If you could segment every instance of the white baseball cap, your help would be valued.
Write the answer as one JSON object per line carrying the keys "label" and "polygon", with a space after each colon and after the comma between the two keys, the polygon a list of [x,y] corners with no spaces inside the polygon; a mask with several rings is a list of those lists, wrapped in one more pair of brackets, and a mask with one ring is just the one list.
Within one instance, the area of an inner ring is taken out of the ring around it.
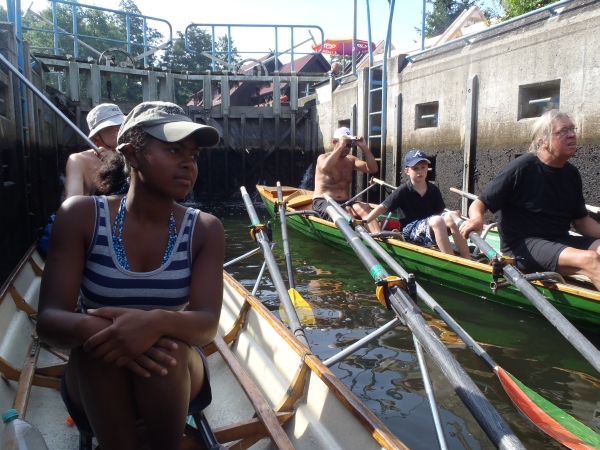
{"label": "white baseball cap", "polygon": [[340,127],[334,132],[333,137],[334,140],[339,140],[343,135],[347,136],[351,139],[355,139],[356,137],[352,135],[352,134],[349,128],[345,127]]}
{"label": "white baseball cap", "polygon": [[90,132],[88,137],[91,138],[101,130],[108,127],[115,126],[119,126],[125,121],[125,116],[118,106],[114,104],[105,103],[97,106],[90,111],[87,116],[87,121]]}

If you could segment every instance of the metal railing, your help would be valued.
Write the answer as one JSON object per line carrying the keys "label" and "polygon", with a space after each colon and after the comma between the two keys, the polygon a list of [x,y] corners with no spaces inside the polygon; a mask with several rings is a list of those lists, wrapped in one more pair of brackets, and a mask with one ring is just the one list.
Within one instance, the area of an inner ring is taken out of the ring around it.
{"label": "metal railing", "polygon": [[[159,18],[123,11],[115,10],[98,6],[72,2],[67,0],[50,0],[52,4],[52,17],[51,21],[32,11],[30,7],[26,12],[33,15],[39,20],[53,28],[49,29],[23,26],[23,31],[34,31],[53,34],[54,54],[70,53],[59,47],[59,36],[69,36],[73,41],[73,49],[72,53],[74,57],[79,57],[79,46],[82,45],[98,55],[105,49],[98,50],[85,43],[82,39],[90,39],[107,43],[126,46],[128,54],[132,54],[134,48],[143,48],[143,53],[138,57],[144,57],[144,64],[147,64],[147,56],[156,51],[171,47],[173,39],[172,25],[166,20]],[[98,36],[92,36],[79,33],[78,9],[89,9],[113,14],[124,18],[126,27],[125,31],[126,35],[125,39],[116,39]],[[150,45],[148,21],[159,22],[166,25],[169,31],[168,38],[162,43],[158,45]],[[72,32],[58,26],[57,4],[63,4],[71,7],[72,25]],[[142,20],[142,42],[136,42],[132,37],[132,23],[136,20]]]}
{"label": "metal railing", "polygon": [[472,44],[475,37],[493,30],[499,29],[522,19],[545,12],[549,12],[553,16],[559,14],[556,9],[565,5],[573,1],[574,0],[562,0],[557,2],[529,12],[505,21],[491,26],[483,30],[454,39],[442,44],[418,51],[408,54],[406,57],[410,62],[414,62],[414,58],[431,51],[441,49],[465,40],[468,44]]}
{"label": "metal railing", "polygon": [[[274,35],[274,43],[275,47],[274,51],[270,49],[256,51],[252,50],[236,51],[237,54],[259,55],[263,56],[268,54],[273,53],[272,57],[266,60],[260,61],[263,65],[274,58],[275,67],[275,71],[279,71],[279,56],[290,53],[291,57],[291,71],[294,72],[294,63],[295,55],[321,54],[324,43],[324,33],[321,27],[314,25],[295,25],[273,24],[222,24],[192,23],[185,28],[185,47],[188,52],[193,53],[199,53],[207,57],[212,60],[212,70],[216,71],[216,63],[234,69],[238,68],[240,64],[233,64],[234,53],[232,50],[232,43],[231,30],[237,28],[260,28],[273,29]],[[195,28],[209,28],[212,42],[210,52],[199,51],[190,47],[189,30]],[[296,48],[311,41],[316,44],[318,44],[311,32],[316,29],[320,34],[321,50],[317,52],[301,52],[295,51]],[[227,50],[217,50],[217,37],[215,34],[215,28],[226,28]],[[280,38],[279,34],[281,29],[288,30],[291,38],[291,47],[279,52],[280,44]],[[306,39],[301,42],[295,41],[294,30],[303,29],[308,31],[310,38]],[[250,61],[260,62],[253,58],[249,58],[241,62]],[[227,55],[226,60],[219,57],[222,55]]]}

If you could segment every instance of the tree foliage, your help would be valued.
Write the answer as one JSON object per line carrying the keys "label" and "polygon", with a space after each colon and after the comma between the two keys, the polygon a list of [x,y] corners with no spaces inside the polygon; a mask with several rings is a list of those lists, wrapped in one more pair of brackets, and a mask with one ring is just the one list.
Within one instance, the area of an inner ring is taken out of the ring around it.
{"label": "tree foliage", "polygon": [[[433,5],[431,11],[426,13],[425,28],[425,35],[427,38],[442,34],[456,19],[464,10],[466,10],[479,3],[477,0],[427,0],[428,4]],[[416,30],[420,32],[420,27]]]}
{"label": "tree foliage", "polygon": [[[200,72],[204,72],[212,69],[212,61],[200,53],[203,51],[210,53],[212,49],[212,40],[210,35],[207,31],[196,28],[190,28],[188,31],[188,45],[194,52],[187,51],[185,47],[185,37],[183,33],[178,31],[177,36],[171,48],[167,49],[164,54],[163,63],[173,70],[181,71]],[[176,91],[176,99],[178,103],[186,103],[191,96],[202,89],[202,82],[189,82],[183,83],[179,82]],[[228,48],[228,37],[225,35],[217,38],[215,42],[215,48],[217,52],[226,52]],[[232,54],[232,64],[238,63],[241,59],[232,40],[231,50]],[[216,63],[216,70],[231,70]],[[216,56],[227,62],[227,54],[220,54]]]}
{"label": "tree foliage", "polygon": [[506,13],[498,18],[502,21],[504,21],[512,18],[526,13],[542,7],[552,3],[556,2],[556,0],[499,0],[499,3]]}
{"label": "tree foliage", "polygon": [[1,4],[0,6],[0,21],[7,21],[8,19],[7,11]]}
{"label": "tree foliage", "polygon": [[[118,48],[131,53],[134,57],[144,52],[144,41],[143,22],[141,18],[131,17],[129,23],[129,32],[130,50],[127,45],[127,21],[124,15],[83,7],[76,7],[78,39],[101,53],[111,48]],[[212,69],[212,61],[199,53],[203,51],[211,52],[212,47],[211,36],[204,30],[193,28],[188,33],[190,48],[194,49],[196,53],[186,51],[183,33],[177,32],[172,47],[147,57],[147,64],[155,67],[165,66],[175,71],[203,72]],[[30,43],[33,52],[46,53],[54,53],[54,36],[51,25],[32,14],[28,14],[23,18],[22,25],[26,28],[32,28],[36,30],[24,30],[23,38]],[[122,75],[112,74],[110,78],[111,93],[109,97],[106,79],[102,81],[102,98],[109,98],[115,101],[138,101],[141,97],[141,83]],[[58,27],[69,33],[73,33],[73,10],[71,5],[56,4]],[[177,91],[177,103],[186,103],[191,95],[202,88],[202,82],[179,84]],[[75,55],[74,40],[65,34],[58,34],[58,48],[61,55]],[[154,28],[148,26],[146,36],[147,45],[156,47],[165,41],[166,37]],[[120,0],[119,11],[142,15],[134,0]],[[77,57],[99,59],[99,54],[79,43]],[[216,51],[228,51],[228,39],[225,35],[216,38]],[[37,13],[49,22],[53,19],[51,5]],[[236,64],[241,59],[233,42],[231,43],[232,63]],[[111,52],[104,56],[115,57],[117,63],[127,61],[126,57],[118,52]],[[0,20],[7,20],[7,10],[0,6]],[[49,84],[58,87],[55,78],[49,80]],[[81,89],[85,90],[85,80],[81,79]],[[227,55],[216,55],[222,59],[227,60]],[[217,64],[217,70],[226,70],[221,65]]]}

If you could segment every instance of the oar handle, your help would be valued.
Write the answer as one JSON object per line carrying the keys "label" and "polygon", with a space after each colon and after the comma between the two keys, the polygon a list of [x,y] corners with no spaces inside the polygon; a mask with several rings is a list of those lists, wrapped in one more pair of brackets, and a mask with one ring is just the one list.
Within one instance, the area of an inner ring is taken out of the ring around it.
{"label": "oar handle", "polygon": [[371,180],[374,183],[387,187],[391,189],[396,189],[397,187],[387,183],[375,177],[372,177]]}
{"label": "oar handle", "polygon": [[453,187],[452,188],[451,186],[450,191],[458,194],[462,196],[471,200],[477,200],[478,198],[478,196]]}

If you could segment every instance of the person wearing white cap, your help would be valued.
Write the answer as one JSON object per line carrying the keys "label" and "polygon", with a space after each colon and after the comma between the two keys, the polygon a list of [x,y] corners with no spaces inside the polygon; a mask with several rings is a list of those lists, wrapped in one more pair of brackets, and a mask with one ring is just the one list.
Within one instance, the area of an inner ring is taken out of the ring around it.
{"label": "person wearing white cap", "polygon": [[101,104],[92,109],[87,116],[87,122],[90,130],[89,137],[99,149],[98,151],[92,149],[70,155],[66,166],[65,199],[77,195],[92,195],[96,193],[97,187],[93,176],[99,169],[108,152],[114,152],[117,145],[117,134],[121,125],[126,118],[118,106],[114,104]]}
{"label": "person wearing white cap", "polygon": [[[324,198],[325,193],[342,205],[347,202],[345,206],[349,214],[358,219],[367,217],[370,211],[369,203],[355,202],[348,202],[349,196],[350,185],[352,181],[353,171],[372,174],[378,172],[378,165],[372,153],[363,137],[353,136],[349,128],[341,127],[334,132],[333,139],[334,148],[332,152],[318,156],[315,177],[315,187],[312,206],[322,219],[332,221],[325,209],[328,205]],[[364,161],[350,154],[353,143],[363,152]],[[366,225],[371,233],[381,231],[377,220]]]}

